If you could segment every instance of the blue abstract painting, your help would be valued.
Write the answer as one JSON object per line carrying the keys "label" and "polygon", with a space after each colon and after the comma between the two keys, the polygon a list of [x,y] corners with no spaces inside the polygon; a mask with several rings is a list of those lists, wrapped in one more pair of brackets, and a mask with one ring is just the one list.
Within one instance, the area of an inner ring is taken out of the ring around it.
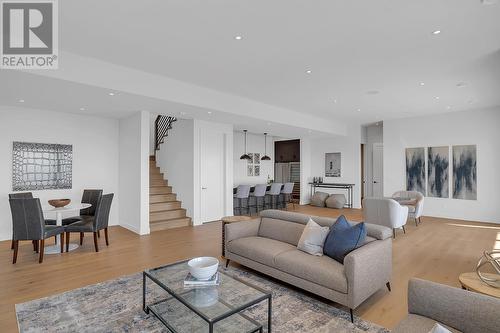
{"label": "blue abstract painting", "polygon": [[449,196],[449,146],[444,146],[442,147],[429,147],[427,153],[428,159],[427,196],[431,197],[448,198]]}
{"label": "blue abstract painting", "polygon": [[426,194],[425,187],[425,148],[406,148],[406,187],[408,191],[417,191],[423,194]]}
{"label": "blue abstract painting", "polygon": [[453,146],[453,198],[458,199],[477,200],[477,168],[476,145],[461,145],[459,146]]}

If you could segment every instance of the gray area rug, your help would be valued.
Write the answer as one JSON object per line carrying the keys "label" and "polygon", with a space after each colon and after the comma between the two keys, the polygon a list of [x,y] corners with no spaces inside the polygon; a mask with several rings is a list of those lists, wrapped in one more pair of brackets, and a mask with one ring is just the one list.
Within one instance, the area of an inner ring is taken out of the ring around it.
{"label": "gray area rug", "polygon": [[[20,332],[169,332],[153,314],[147,315],[142,310],[142,273],[140,273],[73,290],[60,294],[16,305],[16,312]],[[354,325],[350,322],[349,314],[306,293],[254,272],[239,268],[229,267],[229,272],[273,293],[273,332],[357,332],[384,333],[388,330],[356,317]],[[246,311],[245,314],[262,323],[266,328],[267,316],[267,303],[263,302]],[[148,300],[158,298],[162,291],[148,285]],[[179,321],[189,320],[180,314]]]}

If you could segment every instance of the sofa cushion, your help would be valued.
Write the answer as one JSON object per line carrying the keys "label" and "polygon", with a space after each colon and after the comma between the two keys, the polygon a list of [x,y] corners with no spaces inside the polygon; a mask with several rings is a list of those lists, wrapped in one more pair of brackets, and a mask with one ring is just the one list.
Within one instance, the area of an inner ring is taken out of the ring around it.
{"label": "sofa cushion", "polygon": [[310,281],[327,288],[335,290],[342,293],[347,293],[347,280],[344,271],[344,266],[336,261],[326,256],[313,256],[304,252],[294,249],[296,250],[283,252],[275,257],[275,267],[282,271],[300,278]]}
{"label": "sofa cushion", "polygon": [[296,250],[296,247],[289,244],[268,238],[258,237],[246,237],[233,240],[228,243],[226,249],[230,252],[238,255],[272,267],[275,267],[275,257],[284,252],[292,250]]}
{"label": "sofa cushion", "polygon": [[[414,314],[409,314],[403,321],[398,324],[396,328],[391,331],[393,333],[427,333],[431,331],[436,323],[436,321],[426,317]],[[462,333],[455,329],[449,327],[445,325],[441,324],[441,325],[449,330],[454,333]]]}
{"label": "sofa cushion", "polygon": [[324,253],[328,256],[336,260],[342,264],[346,255],[352,251],[365,243],[366,230],[363,222],[352,226],[346,220],[345,216],[341,215],[335,224],[330,229],[330,231],[325,241],[324,248]]}
{"label": "sofa cushion", "polygon": [[285,220],[263,217],[260,224],[258,236],[272,239],[288,243],[296,247],[305,227],[305,224]]}
{"label": "sofa cushion", "polygon": [[323,247],[325,239],[329,232],[329,227],[323,227],[319,225],[311,219],[310,219],[304,229],[297,246],[298,249],[312,255],[323,256]]}

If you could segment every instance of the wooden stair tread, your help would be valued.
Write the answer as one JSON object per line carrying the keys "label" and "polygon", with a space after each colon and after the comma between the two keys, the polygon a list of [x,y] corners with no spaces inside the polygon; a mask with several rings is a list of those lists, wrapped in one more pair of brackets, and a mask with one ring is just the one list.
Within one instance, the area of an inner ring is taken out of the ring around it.
{"label": "wooden stair tread", "polygon": [[171,219],[166,220],[158,221],[150,223],[150,230],[151,232],[168,229],[182,227],[184,227],[192,225],[191,220],[191,218],[187,217],[183,218]]}

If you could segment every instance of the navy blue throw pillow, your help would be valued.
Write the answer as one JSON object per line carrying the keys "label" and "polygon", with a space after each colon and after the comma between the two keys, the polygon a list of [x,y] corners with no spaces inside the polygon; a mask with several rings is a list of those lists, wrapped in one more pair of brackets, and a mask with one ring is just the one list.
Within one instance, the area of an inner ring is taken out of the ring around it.
{"label": "navy blue throw pillow", "polygon": [[344,215],[341,215],[331,227],[328,235],[325,241],[323,249],[324,254],[343,264],[346,255],[355,249],[364,244],[366,236],[366,230],[364,222],[356,224],[352,226],[350,225]]}

